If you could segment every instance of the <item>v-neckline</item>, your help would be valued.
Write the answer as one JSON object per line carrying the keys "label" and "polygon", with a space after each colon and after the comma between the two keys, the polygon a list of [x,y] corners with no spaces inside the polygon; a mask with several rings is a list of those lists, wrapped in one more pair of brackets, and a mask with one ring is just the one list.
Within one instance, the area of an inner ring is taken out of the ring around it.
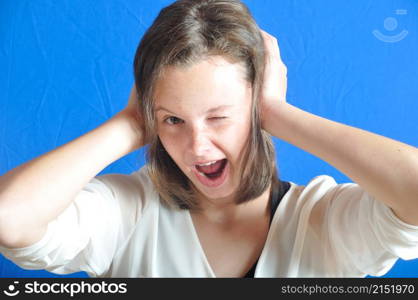
{"label": "v-neckline", "polygon": [[[200,255],[203,259],[206,268],[213,278],[218,278],[211,266],[201,243],[195,226],[190,212],[188,209],[186,213],[192,229],[193,238],[199,249]],[[273,218],[268,231],[266,240],[264,244],[255,269],[254,276],[255,278],[261,264],[264,262],[264,258],[267,254],[266,253],[269,245],[272,238],[271,236],[273,231],[272,227],[276,222],[278,215],[277,211],[279,211],[280,203],[275,213],[274,212]]]}

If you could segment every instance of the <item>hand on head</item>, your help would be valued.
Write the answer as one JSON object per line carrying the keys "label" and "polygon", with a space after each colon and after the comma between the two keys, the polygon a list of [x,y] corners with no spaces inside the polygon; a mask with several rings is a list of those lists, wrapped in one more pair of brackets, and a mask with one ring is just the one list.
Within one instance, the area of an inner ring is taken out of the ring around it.
{"label": "hand on head", "polygon": [[263,111],[267,110],[270,106],[279,104],[280,103],[286,103],[287,81],[287,68],[281,59],[279,46],[277,39],[273,36],[262,30],[261,32],[264,42],[266,52],[265,53],[265,70],[260,101],[260,110],[263,117]]}

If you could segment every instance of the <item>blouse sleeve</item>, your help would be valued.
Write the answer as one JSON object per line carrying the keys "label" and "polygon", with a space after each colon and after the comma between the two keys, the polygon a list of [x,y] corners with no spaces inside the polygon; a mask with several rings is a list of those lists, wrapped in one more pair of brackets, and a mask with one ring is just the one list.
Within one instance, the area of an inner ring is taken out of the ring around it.
{"label": "blouse sleeve", "polygon": [[375,199],[359,185],[355,183],[336,184],[332,177],[326,176],[330,185],[327,191],[318,202],[316,215],[320,216],[318,230],[320,234],[329,268],[339,268],[330,273],[343,276],[351,276],[353,268],[362,273],[375,276],[382,276],[390,270],[398,258],[406,260],[418,258],[418,226],[408,224],[399,219],[387,205]]}
{"label": "blouse sleeve", "polygon": [[78,194],[73,202],[55,219],[48,224],[46,232],[39,241],[27,247],[14,249],[0,247],[0,252],[6,257],[24,269],[44,269],[57,274],[65,274],[84,271],[91,277],[101,276],[108,269],[115,254],[122,243],[126,240],[135,224],[141,205],[141,192],[134,175],[111,174],[94,177]]}

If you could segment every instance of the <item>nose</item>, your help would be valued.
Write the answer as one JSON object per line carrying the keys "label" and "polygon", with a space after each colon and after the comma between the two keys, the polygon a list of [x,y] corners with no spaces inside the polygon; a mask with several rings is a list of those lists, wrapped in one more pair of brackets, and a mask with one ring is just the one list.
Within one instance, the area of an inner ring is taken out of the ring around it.
{"label": "nose", "polygon": [[191,155],[194,161],[204,160],[207,159],[210,152],[211,146],[211,140],[210,133],[204,128],[199,126],[195,126],[190,130],[188,147],[190,155]]}

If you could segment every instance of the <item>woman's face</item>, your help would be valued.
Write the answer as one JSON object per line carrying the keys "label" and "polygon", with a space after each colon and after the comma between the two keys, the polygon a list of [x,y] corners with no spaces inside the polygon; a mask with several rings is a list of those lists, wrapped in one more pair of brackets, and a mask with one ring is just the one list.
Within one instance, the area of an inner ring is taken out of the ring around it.
{"label": "woman's face", "polygon": [[240,159],[246,147],[251,125],[251,86],[245,79],[245,67],[241,64],[233,64],[220,56],[213,56],[186,68],[167,66],[163,75],[156,84],[155,95],[155,110],[158,134],[162,143],[166,150],[177,165],[203,195],[208,198],[214,199],[232,196],[239,184],[239,179],[242,166]]}

